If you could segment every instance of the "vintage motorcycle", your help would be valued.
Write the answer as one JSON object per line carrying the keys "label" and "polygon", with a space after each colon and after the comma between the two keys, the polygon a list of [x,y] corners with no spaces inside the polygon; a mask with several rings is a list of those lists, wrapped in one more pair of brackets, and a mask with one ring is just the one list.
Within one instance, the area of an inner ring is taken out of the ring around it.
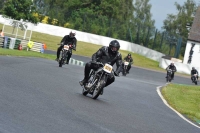
{"label": "vintage motorcycle", "polygon": [[198,83],[197,74],[194,74],[191,79],[192,79],[192,82],[195,83],[196,86],[198,84],[197,81]]}
{"label": "vintage motorcycle", "polygon": [[123,74],[121,75],[126,76],[127,72],[127,68],[129,64],[129,62],[125,61],[124,60],[123,66],[122,70],[123,68],[122,73]]}
{"label": "vintage motorcycle", "polygon": [[63,67],[61,66],[67,63],[65,63],[66,61],[68,56],[68,52],[70,52],[70,50],[72,47],[72,45],[70,44],[68,45],[64,45],[61,51],[61,55],[59,61],[58,60],[59,66],[59,67]]}
{"label": "vintage motorcycle", "polygon": [[173,72],[171,69],[168,69],[167,71],[167,75],[166,80],[167,82],[171,82],[172,79],[171,76]]}
{"label": "vintage motorcycle", "polygon": [[[97,99],[99,95],[102,95],[103,94],[103,90],[106,84],[108,78],[111,73],[114,72],[113,69],[113,68],[110,64],[106,63],[104,64],[99,62],[95,63],[100,66],[99,67],[98,70],[94,71],[96,70],[91,70],[90,75],[89,73],[89,78],[88,83],[81,87],[83,87],[82,93],[85,97],[88,93],[91,94],[93,99]],[[115,75],[117,75],[116,73]]]}

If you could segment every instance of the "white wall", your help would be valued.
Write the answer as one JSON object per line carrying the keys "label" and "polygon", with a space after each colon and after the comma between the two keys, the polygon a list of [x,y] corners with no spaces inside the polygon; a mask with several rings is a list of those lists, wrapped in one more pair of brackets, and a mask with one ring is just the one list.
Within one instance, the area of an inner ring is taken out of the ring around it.
{"label": "white wall", "polygon": [[[117,40],[119,41],[121,45],[120,49],[123,50],[127,50],[132,52],[137,53],[153,60],[158,61],[159,61],[162,56],[164,56],[165,55],[161,53],[144,47],[140,45],[121,40]],[[36,26],[29,23],[28,25],[28,29],[31,30],[31,29],[34,31],[48,34],[62,37],[67,34],[72,30],[70,29],[56,26],[40,23]],[[111,38],[103,36],[87,33],[86,32],[76,31],[76,37],[78,41],[88,42],[94,44],[106,46],[108,46],[109,42],[115,38]],[[8,25],[10,25],[8,20],[4,19],[0,14],[0,23]]]}
{"label": "white wall", "polygon": [[194,51],[192,56],[192,60],[190,65],[198,67],[200,67],[200,62],[199,64],[200,60],[200,43],[195,42],[191,41],[188,41],[187,43],[185,52],[184,59],[183,63],[186,64],[188,64],[189,55],[192,45],[191,43],[195,43],[195,47],[194,45],[193,50]]}
{"label": "white wall", "polygon": [[[178,63],[180,62],[174,62],[175,67],[176,65],[177,71],[178,72],[188,74],[190,74],[193,66],[188,64]],[[168,68],[167,67],[167,66],[171,65],[169,64],[173,62],[170,60],[165,59],[161,58],[159,63],[159,67],[163,68],[164,69]],[[196,68],[199,73],[200,71],[200,67],[194,67]]]}

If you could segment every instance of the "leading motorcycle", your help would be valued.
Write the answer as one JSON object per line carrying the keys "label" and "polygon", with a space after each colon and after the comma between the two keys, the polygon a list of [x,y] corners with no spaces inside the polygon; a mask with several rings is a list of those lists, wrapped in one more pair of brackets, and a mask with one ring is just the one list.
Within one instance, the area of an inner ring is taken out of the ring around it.
{"label": "leading motorcycle", "polygon": [[99,65],[99,66],[98,70],[94,71],[96,70],[91,70],[90,75],[89,73],[89,78],[88,83],[83,86],[82,86],[83,88],[82,93],[85,97],[88,93],[91,94],[93,99],[97,99],[99,95],[102,95],[103,94],[103,90],[106,84],[108,78],[111,73],[114,72],[113,69],[113,68],[110,64],[106,63],[104,64],[100,62],[94,63],[97,65]]}

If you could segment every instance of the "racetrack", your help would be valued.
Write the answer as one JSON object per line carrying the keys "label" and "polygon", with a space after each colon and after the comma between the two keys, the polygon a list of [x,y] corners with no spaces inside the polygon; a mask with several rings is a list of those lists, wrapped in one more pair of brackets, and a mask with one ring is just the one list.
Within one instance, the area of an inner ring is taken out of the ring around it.
{"label": "racetrack", "polygon": [[[0,56],[0,133],[199,133],[199,129],[188,123],[181,118],[164,104],[156,92],[156,87],[165,84],[165,74],[136,68],[132,68],[129,75],[126,77],[116,77],[116,82],[104,89],[104,94],[96,100],[86,97],[81,94],[82,89],[79,84],[78,81],[83,78],[83,67],[72,65],[66,65],[59,69],[57,62],[50,60],[27,57],[20,57]],[[182,84],[192,84],[190,79],[176,76],[174,82]]]}

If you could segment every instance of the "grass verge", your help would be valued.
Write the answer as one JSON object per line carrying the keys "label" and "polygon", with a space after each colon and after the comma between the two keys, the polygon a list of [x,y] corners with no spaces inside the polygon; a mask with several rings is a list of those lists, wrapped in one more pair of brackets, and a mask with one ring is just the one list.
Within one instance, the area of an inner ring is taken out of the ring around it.
{"label": "grass verge", "polygon": [[51,59],[51,60],[55,59],[55,55],[46,54],[42,54],[37,52],[28,51],[24,50],[21,51],[17,50],[6,49],[0,48],[0,55],[4,55],[17,56],[32,57],[36,57],[40,58]]}
{"label": "grass verge", "polygon": [[191,120],[200,124],[200,97],[199,99],[200,93],[200,87],[198,86],[185,85],[175,84],[170,84],[163,88],[161,92],[162,94],[169,104],[171,106],[176,110],[185,116],[191,119]]}

